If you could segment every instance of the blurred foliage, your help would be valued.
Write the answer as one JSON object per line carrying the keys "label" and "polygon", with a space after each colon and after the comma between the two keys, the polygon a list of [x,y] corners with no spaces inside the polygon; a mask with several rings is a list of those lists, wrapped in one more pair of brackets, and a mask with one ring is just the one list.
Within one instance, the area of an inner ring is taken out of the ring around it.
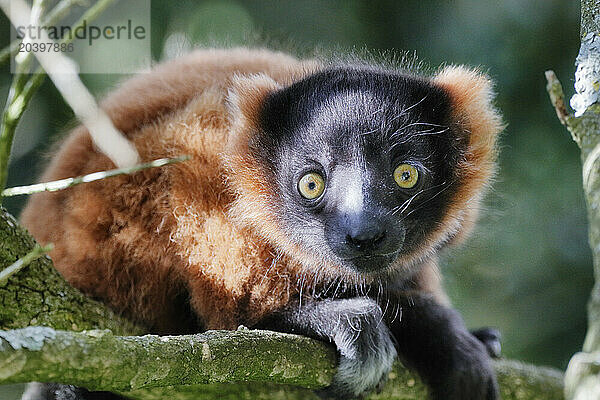
{"label": "blurred foliage", "polygon": [[[477,0],[434,1],[430,0],[335,1],[299,0],[290,1],[240,0],[176,1],[152,0],[152,47],[154,60],[172,57],[194,46],[261,44],[304,54],[315,49],[331,49],[344,52],[366,48],[385,55],[398,50],[416,51],[419,58],[434,66],[445,62],[480,66],[496,80],[499,106],[508,125],[502,140],[500,172],[488,199],[480,226],[468,243],[448,256],[445,271],[448,290],[457,308],[461,310],[469,326],[497,326],[503,332],[504,354],[508,357],[564,368],[571,354],[580,349],[586,329],[586,303],[592,283],[591,257],[587,242],[586,214],[580,181],[581,172],[578,149],[557,119],[547,97],[543,72],[552,67],[563,81],[569,95],[579,43],[579,2],[559,0],[505,0],[501,2],[484,2]],[[26,114],[18,132],[8,185],[35,183],[51,144],[72,124],[72,114],[50,83],[46,82]],[[125,77],[114,75],[85,75],[83,80],[99,97]],[[0,69],[0,96],[4,99],[11,78],[7,65]],[[1,16],[0,27],[5,34],[0,37],[0,47],[8,44],[8,21]],[[7,199],[6,204],[12,212],[18,213],[25,199]]]}

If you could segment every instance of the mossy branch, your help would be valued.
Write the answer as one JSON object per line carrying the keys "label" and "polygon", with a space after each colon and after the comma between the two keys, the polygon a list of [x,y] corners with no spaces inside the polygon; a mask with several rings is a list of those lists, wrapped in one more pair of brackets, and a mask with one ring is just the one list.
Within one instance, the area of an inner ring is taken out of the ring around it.
{"label": "mossy branch", "polygon": [[13,366],[0,375],[0,383],[16,383],[33,381],[56,382],[66,382],[83,386],[93,390],[128,391],[162,386],[238,382],[267,382],[297,385],[309,388],[320,388],[329,384],[335,371],[335,351],[324,343],[300,336],[264,331],[241,329],[234,331],[211,331],[194,335],[170,336],[114,336],[110,331],[102,330],[79,332],[60,331],[42,327],[31,327],[0,333],[0,351],[5,359],[10,359]]}
{"label": "mossy branch", "polygon": [[[4,282],[0,283],[0,330],[16,329],[34,325],[42,325],[64,330],[109,329],[117,334],[140,334],[144,331],[127,320],[116,315],[105,306],[88,298],[69,285],[54,268],[49,257],[43,256],[32,261],[29,266],[13,274]],[[3,270],[28,254],[35,248],[36,242],[31,237],[6,210],[0,207],[0,270]]]}
{"label": "mossy branch", "polygon": [[[260,392],[262,397],[270,397],[283,389],[287,399],[303,398],[314,396],[309,390],[328,386],[335,372],[336,358],[334,348],[323,343],[300,336],[273,332],[242,329],[235,331],[209,331],[201,334],[178,336],[115,336],[109,331],[68,332],[39,327],[0,332],[0,383],[15,383],[32,381],[51,382],[65,382],[99,390],[115,391],[136,399],[172,398],[177,399],[195,399],[200,394],[210,393],[219,399],[224,392],[235,393]],[[504,399],[536,399],[555,400],[562,399],[562,373],[549,369],[532,367],[509,361],[500,361],[496,363]],[[428,391],[422,382],[397,363],[383,392],[368,398],[403,399],[423,399]],[[217,383],[236,383],[236,385],[206,385]]]}

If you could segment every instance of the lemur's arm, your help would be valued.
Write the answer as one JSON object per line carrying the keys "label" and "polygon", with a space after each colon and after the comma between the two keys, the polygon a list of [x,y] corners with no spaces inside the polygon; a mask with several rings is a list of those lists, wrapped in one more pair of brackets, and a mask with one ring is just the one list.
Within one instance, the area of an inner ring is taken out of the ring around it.
{"label": "lemur's arm", "polygon": [[345,299],[303,300],[301,304],[293,303],[283,310],[271,316],[266,320],[259,324],[259,328],[304,335],[317,339],[332,342],[336,345],[340,359],[338,369],[331,386],[321,394],[338,399],[353,398],[371,390],[386,378],[396,357],[396,352],[388,329],[383,320],[382,310],[374,300],[366,297]]}
{"label": "lemur's arm", "polygon": [[400,312],[395,315],[386,315],[386,321],[396,341],[400,359],[410,367],[415,369],[429,386],[433,400],[499,400],[498,388],[491,360],[484,344],[467,330],[461,317],[456,311],[440,303],[430,294],[416,291],[404,292],[398,290],[389,293],[389,301],[400,308]]}
{"label": "lemur's arm", "polygon": [[[437,258],[434,257],[424,262],[420,268],[418,273],[411,281],[410,287],[414,290],[424,293],[430,294],[435,301],[440,305],[451,307],[449,299],[442,286],[441,272],[439,270]],[[498,358],[501,354],[501,334],[497,329],[489,327],[485,327],[470,331],[485,347],[489,355],[493,358]]]}

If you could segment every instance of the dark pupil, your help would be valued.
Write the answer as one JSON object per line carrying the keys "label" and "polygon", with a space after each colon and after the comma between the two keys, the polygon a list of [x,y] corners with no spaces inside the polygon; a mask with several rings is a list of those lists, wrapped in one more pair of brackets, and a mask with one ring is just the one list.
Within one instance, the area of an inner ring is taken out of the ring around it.
{"label": "dark pupil", "polygon": [[410,172],[408,171],[404,171],[401,176],[402,180],[406,181],[410,179]]}
{"label": "dark pupil", "polygon": [[316,189],[316,183],[314,182],[309,182],[308,185],[308,189],[311,190],[311,191]]}

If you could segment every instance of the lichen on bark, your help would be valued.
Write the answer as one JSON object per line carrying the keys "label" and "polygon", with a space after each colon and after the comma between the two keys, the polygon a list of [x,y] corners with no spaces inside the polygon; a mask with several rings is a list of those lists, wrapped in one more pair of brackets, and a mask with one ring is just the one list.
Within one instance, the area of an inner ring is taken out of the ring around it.
{"label": "lichen on bark", "polygon": [[570,104],[574,111],[572,116],[560,105],[564,103],[561,85],[553,74],[547,74],[549,94],[560,120],[568,129],[581,151],[583,187],[587,205],[589,228],[588,237],[593,256],[595,282],[588,305],[588,330],[583,346],[583,351],[574,355],[570,362],[565,375],[565,397],[570,400],[597,400],[600,396],[600,321],[600,106],[599,102],[600,98],[600,0],[581,0],[581,28],[580,32],[581,46],[576,60],[575,87],[576,93],[571,99]]}
{"label": "lichen on bark", "polygon": [[147,335],[141,336],[115,336],[108,330],[93,330],[81,332],[62,331],[44,327],[30,327],[21,329],[0,332],[0,350],[3,360],[0,364],[0,383],[16,383],[32,381],[53,382],[66,382],[95,390],[127,391],[174,385],[192,385],[228,382],[267,382],[296,385],[308,388],[319,388],[329,385],[335,371],[335,351],[324,343],[300,336],[266,331],[247,330],[227,331],[210,331],[194,335],[166,336]]}
{"label": "lichen on bark", "polygon": [[[326,344],[300,336],[274,332],[243,329],[235,331],[211,331],[194,335],[172,336],[116,336],[104,329],[77,333],[37,327],[0,332],[0,383],[26,382],[32,380],[46,382],[67,382],[92,389],[116,391],[134,399],[149,400],[168,398],[172,400],[210,399],[317,398],[311,390],[328,386],[335,372],[336,360],[334,348]],[[504,400],[562,400],[562,374],[554,370],[503,360],[495,363]],[[428,390],[419,378],[397,362],[381,393],[372,393],[367,399],[425,399]]]}

